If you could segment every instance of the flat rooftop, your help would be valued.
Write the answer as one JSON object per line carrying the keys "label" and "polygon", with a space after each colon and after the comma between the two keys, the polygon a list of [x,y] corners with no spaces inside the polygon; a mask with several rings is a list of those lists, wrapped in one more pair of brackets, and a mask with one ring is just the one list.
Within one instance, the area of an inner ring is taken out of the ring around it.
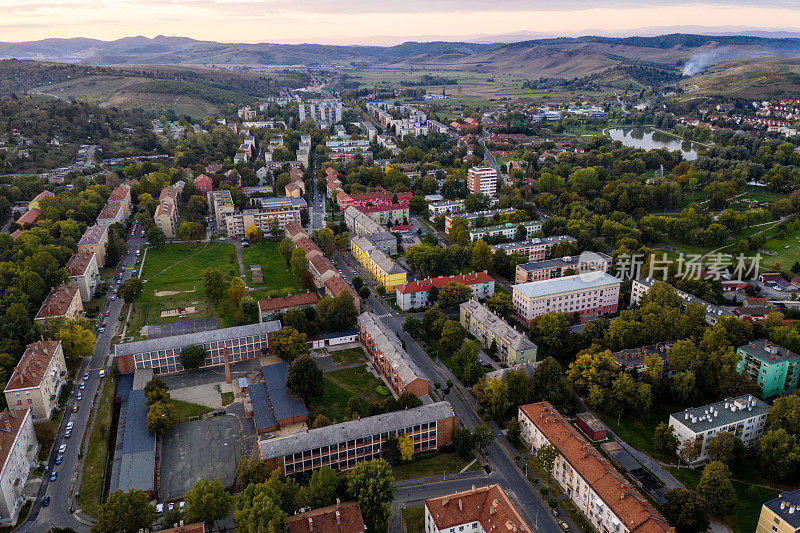
{"label": "flat rooftop", "polygon": [[765,415],[769,412],[770,406],[752,395],[744,395],[737,398],[728,399],[701,407],[689,408],[670,416],[696,433],[704,432],[708,430],[736,423],[742,420],[761,415]]}
{"label": "flat rooftop", "polygon": [[598,271],[588,275],[576,275],[547,280],[541,280],[520,284],[512,285],[512,289],[530,299],[550,296],[550,295],[581,290],[587,290],[604,287],[615,284],[619,285],[621,280],[605,272]]}

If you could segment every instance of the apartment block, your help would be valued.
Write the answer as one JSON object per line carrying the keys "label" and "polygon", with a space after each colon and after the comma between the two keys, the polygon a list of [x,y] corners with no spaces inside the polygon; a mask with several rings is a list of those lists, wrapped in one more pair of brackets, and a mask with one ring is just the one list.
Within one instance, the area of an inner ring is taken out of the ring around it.
{"label": "apartment block", "polygon": [[42,322],[54,318],[64,318],[69,320],[81,318],[84,312],[80,296],[80,292],[77,286],[68,284],[64,284],[52,288],[44,302],[42,304],[34,320],[36,322]]}
{"label": "apartment block", "polygon": [[101,269],[105,263],[106,253],[108,242],[108,227],[96,225],[92,225],[86,229],[78,243],[77,248],[79,252],[92,252],[96,254],[98,266]]}
{"label": "apartment block", "polygon": [[551,474],[592,525],[596,531],[620,533],[671,533],[675,531],[647,500],[592,446],[580,434],[548,401],[520,406],[518,418],[522,426],[522,439],[534,453],[543,446],[552,445],[559,451]]}
{"label": "apartment block", "polygon": [[114,346],[114,355],[118,370],[122,374],[129,373],[135,370],[152,368],[155,374],[161,374],[177,372],[184,370],[180,361],[180,354],[183,348],[196,345],[204,348],[207,352],[207,357],[202,366],[215,366],[224,364],[225,360],[232,362],[260,357],[269,354],[269,336],[279,330],[281,326],[279,320],[240,326],[186,334],[168,337],[118,344]]}
{"label": "apartment block", "polygon": [[407,274],[405,270],[367,239],[363,237],[351,238],[351,253],[374,278],[380,284],[386,287],[387,290],[392,290],[399,285],[405,284]]}
{"label": "apartment block", "polygon": [[333,276],[324,283],[324,287],[325,295],[328,295],[334,298],[338,297],[343,292],[348,291],[353,297],[354,303],[356,310],[360,312],[360,298],[354,289],[354,288],[337,276]]}
{"label": "apartment block", "polygon": [[214,223],[217,228],[225,227],[225,220],[226,216],[233,213],[235,209],[230,191],[225,189],[212,191],[207,192],[207,198],[209,209],[209,213],[212,213],[214,218]]}
{"label": "apartment block", "polygon": [[245,234],[246,228],[252,225],[265,234],[269,234],[271,226],[273,220],[277,220],[280,228],[284,228],[287,223],[293,222],[301,223],[301,210],[307,209],[307,203],[303,198],[285,197],[272,197],[268,198],[256,198],[252,200],[259,206],[257,208],[232,211],[226,215],[224,220],[228,238],[242,238]]}
{"label": "apartment block", "polygon": [[153,217],[156,226],[159,227],[167,238],[175,238],[177,234],[178,213],[176,205],[172,202],[162,201],[157,207]]}
{"label": "apartment block", "polygon": [[72,256],[65,266],[65,268],[69,276],[69,283],[78,287],[82,301],[88,301],[94,296],[96,288],[100,281],[99,268],[97,262],[97,255],[93,252],[78,252]]}
{"label": "apartment block", "polygon": [[100,212],[97,218],[96,223],[101,226],[110,226],[116,224],[124,224],[126,219],[124,209],[120,203],[107,203]]}
{"label": "apartment block", "polygon": [[679,439],[679,449],[688,443],[693,444],[698,438],[702,443],[700,453],[692,464],[699,464],[708,460],[707,447],[711,440],[718,434],[722,432],[728,432],[740,439],[749,448],[755,446],[757,440],[764,432],[765,423],[770,406],[751,395],[744,395],[737,398],[733,398],[696,408],[688,408],[681,412],[670,415],[669,420],[669,426],[673,427],[675,436]]}
{"label": "apartment block", "polygon": [[757,526],[756,533],[800,533],[800,488],[792,491],[781,493],[778,497],[763,504]]}
{"label": "apartment block", "polygon": [[[721,316],[732,316],[732,313],[725,308],[711,304],[691,294],[676,288],[672,287],[675,292],[682,301],[683,310],[693,303],[699,305],[705,310],[707,323],[713,326]],[[632,280],[631,291],[631,305],[638,305],[643,297],[655,283],[665,283],[653,278],[641,278]]]}
{"label": "apartment block", "polygon": [[746,345],[738,347],[736,351],[740,358],[736,367],[737,372],[742,373],[755,383],[759,389],[761,397],[765,398],[792,393],[797,387],[800,374],[800,356],[766,339],[756,339]]}
{"label": "apartment block", "polygon": [[490,310],[486,305],[474,300],[470,300],[460,305],[460,321],[467,331],[479,340],[482,346],[488,349],[494,344],[497,350],[497,354],[506,365],[513,366],[519,364],[532,363],[536,361],[538,349],[536,345],[532,343],[525,333],[518,332],[504,320]]}
{"label": "apartment block", "polygon": [[617,311],[621,280],[604,272],[594,272],[586,274],[567,276],[553,280],[544,280],[512,285],[512,299],[517,318],[527,326],[535,318],[550,312],[569,313],[579,313],[582,317]]}
{"label": "apartment block", "polygon": [[18,414],[5,410],[0,415],[0,461],[3,465],[0,471],[0,525],[11,526],[17,522],[20,510],[26,499],[24,489],[31,471],[37,464],[39,445],[34,430],[31,411],[25,411]]}
{"label": "apartment block", "polygon": [[33,420],[37,422],[45,422],[49,420],[53,410],[57,406],[59,391],[68,378],[66,365],[61,341],[38,341],[28,345],[16,367],[4,390],[6,401],[9,409],[20,415],[25,411],[31,411]]}
{"label": "apartment block", "polygon": [[392,193],[381,187],[377,187],[374,191],[363,193],[356,193],[350,194],[340,191],[336,198],[337,204],[343,212],[349,206],[363,207],[378,206],[387,206],[399,204],[403,206],[407,206],[412,196],[412,192],[406,192]]}
{"label": "apartment block", "polygon": [[542,230],[542,223],[539,221],[527,221],[519,223],[506,223],[498,225],[472,228],[468,229],[471,241],[475,241],[493,237],[501,237],[509,239],[516,239],[520,227],[523,227],[522,238],[525,239]]}
{"label": "apartment block", "polygon": [[374,221],[383,228],[390,226],[407,225],[410,219],[410,212],[408,204],[394,204],[379,206],[374,206],[356,207],[360,212]]}
{"label": "apartment block", "polygon": [[397,238],[382,225],[355,206],[348,206],[344,213],[345,222],[347,226],[351,236],[361,236],[366,238],[376,248],[386,254],[393,255],[397,253]]}
{"label": "apartment block", "polygon": [[123,184],[112,191],[108,200],[108,204],[117,204],[121,206],[122,210],[122,216],[123,220],[128,218],[131,213],[132,200],[131,195],[131,187],[127,184]]}
{"label": "apartment block", "polygon": [[445,232],[449,233],[453,220],[457,217],[462,217],[465,221],[468,228],[473,228],[479,225],[480,221],[482,226],[486,221],[491,221],[497,224],[508,221],[509,217],[519,211],[511,206],[510,208],[505,208],[466,213],[454,213],[445,216]]}
{"label": "apartment block", "polygon": [[534,281],[553,279],[588,271],[602,271],[606,272],[610,269],[612,258],[607,254],[595,252],[544,260],[517,265],[515,273],[515,282],[519,284]]}
{"label": "apartment block", "polygon": [[301,123],[306,120],[313,120],[320,128],[328,128],[334,124],[342,120],[343,105],[340,99],[316,99],[305,102],[298,103],[299,118]]}
{"label": "apartment block", "polygon": [[401,411],[396,411],[358,419],[284,436],[259,440],[258,445],[261,459],[266,461],[270,470],[278,470],[286,475],[315,470],[327,465],[336,470],[349,470],[361,462],[381,458],[383,446],[390,438],[407,435],[413,440],[415,453],[434,451],[452,442],[454,427],[454,412],[449,402],[443,401]]}
{"label": "apartment block", "polygon": [[428,395],[430,382],[408,353],[403,349],[400,341],[394,333],[372,313],[366,312],[358,317],[357,326],[362,344],[375,369],[379,371],[395,397],[399,396],[403,391],[410,391],[418,397]]}
{"label": "apartment block", "polygon": [[467,183],[468,191],[474,194],[482,194],[486,196],[492,197],[496,196],[497,189],[498,173],[494,168],[488,167],[472,167],[468,170]]}
{"label": "apartment block", "polygon": [[535,238],[519,242],[513,242],[491,245],[494,252],[502,250],[508,255],[515,253],[519,253],[530,262],[543,260],[549,258],[552,248],[557,244],[568,242],[574,244],[578,243],[576,239],[568,235]]}
{"label": "apartment block", "polygon": [[425,533],[482,532],[511,532],[524,533],[533,531],[513,505],[507,495],[497,483],[481,487],[474,487],[465,491],[425,500]]}
{"label": "apartment block", "polygon": [[464,200],[462,199],[455,200],[446,200],[428,203],[428,210],[431,220],[440,215],[458,213],[463,211],[465,207]]}
{"label": "apartment block", "polygon": [[404,311],[423,308],[427,307],[429,292],[434,286],[440,291],[451,283],[458,283],[472,288],[472,298],[482,300],[490,297],[494,294],[495,280],[483,271],[475,273],[453,276],[447,276],[413,281],[400,286],[396,287],[396,301],[399,308]]}
{"label": "apartment block", "polygon": [[206,195],[213,190],[213,182],[212,178],[204,174],[201,174],[195,178],[193,182],[196,187],[200,193]]}
{"label": "apartment block", "polygon": [[339,276],[337,270],[331,261],[326,257],[321,255],[310,258],[308,264],[308,269],[312,276],[315,286],[320,289],[330,280]]}

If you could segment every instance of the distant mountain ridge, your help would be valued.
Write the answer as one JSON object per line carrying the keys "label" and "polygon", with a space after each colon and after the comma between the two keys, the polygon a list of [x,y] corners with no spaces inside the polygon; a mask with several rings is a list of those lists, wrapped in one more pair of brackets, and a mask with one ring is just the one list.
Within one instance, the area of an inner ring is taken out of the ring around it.
{"label": "distant mountain ridge", "polygon": [[692,74],[710,65],[727,60],[766,57],[800,57],[800,39],[769,36],[735,35],[707,35],[675,33],[649,37],[612,37],[592,36],[545,38],[508,43],[480,43],[457,41],[408,42],[393,46],[329,45],[322,44],[226,43],[199,40],[183,37],[129,37],[108,41],[84,38],[54,39],[17,43],[0,43],[0,58],[13,58],[95,65],[214,65],[223,67],[240,65],[371,66],[436,68],[492,73],[508,73],[535,77],[544,76],[577,77],[595,73],[624,62],[653,63],[683,68],[687,74]]}

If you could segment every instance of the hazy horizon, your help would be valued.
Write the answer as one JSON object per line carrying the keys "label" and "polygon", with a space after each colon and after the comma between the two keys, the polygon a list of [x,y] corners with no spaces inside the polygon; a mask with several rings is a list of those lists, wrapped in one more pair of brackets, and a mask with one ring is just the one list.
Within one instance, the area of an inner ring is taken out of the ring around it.
{"label": "hazy horizon", "polygon": [[[317,0],[301,0],[288,4],[267,0],[184,0],[177,2],[114,0],[56,2],[52,0],[24,3],[19,0],[0,0],[4,15],[0,28],[0,42],[21,42],[52,38],[86,37],[108,41],[126,37],[163,35],[232,43],[270,43],[365,44],[390,45],[412,40],[465,40],[477,42],[508,36],[508,41],[554,36],[601,35],[618,36],[668,33],[686,28],[702,28],[707,33],[778,32],[800,32],[800,5],[786,0],[771,1],[769,6],[753,6],[741,0],[704,0],[687,6],[678,0],[604,1],[574,0],[567,9],[543,0],[506,0],[491,4],[491,10],[475,0],[439,0],[434,3],[373,1],[369,3],[355,0],[334,3]],[[763,21],[757,27],[751,21]],[[710,27],[704,21],[715,21]]]}

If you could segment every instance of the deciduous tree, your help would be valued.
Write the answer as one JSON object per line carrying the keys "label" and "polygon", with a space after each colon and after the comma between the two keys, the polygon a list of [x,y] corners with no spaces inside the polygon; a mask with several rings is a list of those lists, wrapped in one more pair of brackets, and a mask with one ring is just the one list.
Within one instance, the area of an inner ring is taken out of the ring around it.
{"label": "deciduous tree", "polygon": [[185,515],[187,523],[193,523],[204,522],[211,531],[215,523],[227,517],[231,510],[233,503],[233,497],[218,479],[209,480],[203,479],[197,481],[189,492],[185,495],[186,507]]}
{"label": "deciduous tree", "polygon": [[408,435],[404,434],[399,436],[398,441],[398,448],[400,455],[401,460],[406,462],[410,462],[413,458],[414,452],[414,444],[412,439]]}
{"label": "deciduous tree", "polygon": [[245,295],[245,285],[243,281],[240,277],[236,276],[231,279],[231,281],[228,290],[228,294],[231,304],[238,307],[242,299]]}
{"label": "deciduous tree", "polygon": [[728,468],[725,464],[718,461],[712,461],[705,466],[702,473],[701,478],[697,486],[697,492],[705,501],[711,515],[718,517],[726,516],[732,514],[736,507],[737,501],[736,493],[730,478],[730,472]]}
{"label": "deciduous tree", "polygon": [[226,286],[224,278],[221,272],[215,268],[209,267],[202,272],[203,285],[206,297],[213,303],[218,303],[222,298],[226,290]]}
{"label": "deciduous tree", "polygon": [[369,531],[375,531],[378,526],[386,523],[391,510],[391,504],[394,498],[394,483],[395,479],[390,464],[384,460],[379,459],[359,463],[347,474],[347,487],[349,493],[359,504]]}
{"label": "deciduous tree", "polygon": [[311,400],[322,396],[325,382],[323,373],[313,359],[307,355],[300,355],[293,360],[289,366],[286,385],[289,390],[300,397],[306,402],[310,402]]}
{"label": "deciduous tree", "polygon": [[119,294],[127,304],[133,303],[140,296],[143,289],[143,281],[138,277],[133,277],[123,282],[119,290]]}
{"label": "deciduous tree", "polygon": [[207,352],[206,349],[198,345],[186,346],[181,351],[180,358],[182,366],[187,370],[193,370],[199,368],[204,362],[207,356]]}
{"label": "deciduous tree", "polygon": [[675,488],[666,492],[666,502],[663,506],[663,510],[666,520],[676,529],[677,533],[703,533],[708,530],[710,523],[706,504],[704,500],[697,492],[682,488]]}
{"label": "deciduous tree", "polygon": [[91,528],[92,533],[138,533],[141,529],[150,529],[157,518],[156,508],[149,503],[149,497],[141,490],[133,490],[126,492],[118,490],[111,494],[98,510],[97,522]]}
{"label": "deciduous tree", "polygon": [[292,362],[296,358],[302,355],[307,355],[309,352],[309,348],[306,342],[306,335],[300,333],[292,327],[283,327],[272,336],[270,340],[272,354],[288,362]]}
{"label": "deciduous tree", "polygon": [[468,301],[472,295],[472,289],[465,285],[455,282],[451,282],[439,292],[439,305],[444,309],[448,309],[456,307],[462,303]]}

